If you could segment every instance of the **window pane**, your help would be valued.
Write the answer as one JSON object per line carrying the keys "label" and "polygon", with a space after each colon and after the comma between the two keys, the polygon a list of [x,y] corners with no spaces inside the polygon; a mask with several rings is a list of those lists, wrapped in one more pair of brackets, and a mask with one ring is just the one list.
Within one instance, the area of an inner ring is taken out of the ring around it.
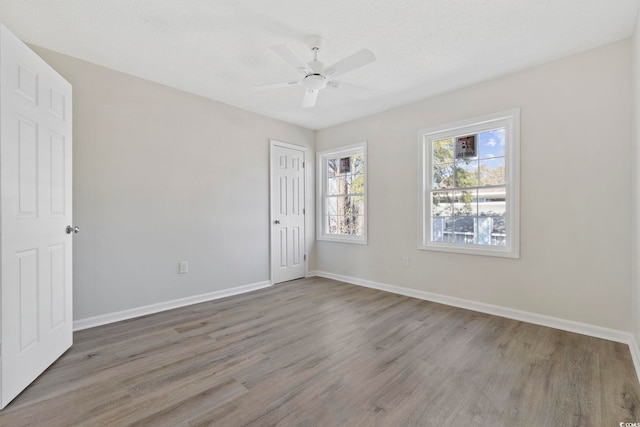
{"label": "window pane", "polygon": [[362,196],[350,196],[350,212],[345,212],[345,214],[350,214],[354,216],[360,216],[364,215],[365,211],[364,202],[364,197]]}
{"label": "window pane", "polygon": [[337,202],[337,215],[342,216],[343,216],[347,213],[350,208],[350,200],[348,196],[340,196],[336,198]]}
{"label": "window pane", "polygon": [[360,235],[364,233],[364,216],[361,215],[357,216],[341,216],[329,217],[330,231],[331,229],[332,234],[345,235]]}
{"label": "window pane", "polygon": [[433,180],[432,188],[436,189],[443,188],[453,188],[454,186],[453,178],[454,172],[454,163],[446,163],[444,164],[440,164],[434,165],[433,170]]}
{"label": "window pane", "polygon": [[506,226],[505,217],[504,216],[500,217],[492,217],[493,222],[493,226],[491,236],[491,245],[504,246],[506,245]]}
{"label": "window pane", "polygon": [[329,178],[327,181],[327,195],[330,196],[340,194],[339,188],[340,188],[339,182],[341,178],[342,177],[332,177],[334,178]]}
{"label": "window pane", "polygon": [[346,174],[343,174],[336,177],[338,185],[337,192],[338,190],[338,194],[348,194],[349,187],[349,183],[350,175]]}
{"label": "window pane", "polygon": [[493,224],[493,217],[479,217],[477,220],[477,244],[483,244],[490,245],[492,240]]}
{"label": "window pane", "polygon": [[347,192],[350,194],[364,194],[364,174],[360,173],[356,174],[347,176]]}
{"label": "window pane", "polygon": [[352,173],[355,174],[364,174],[364,156],[361,152],[361,154],[354,155],[352,161]]}
{"label": "window pane", "polygon": [[352,223],[351,234],[358,235],[362,235],[364,232],[364,216],[360,215],[352,218]]}
{"label": "window pane", "polygon": [[333,216],[338,215],[338,198],[336,197],[327,197],[326,200],[326,207],[327,211],[326,214],[330,216]]}
{"label": "window pane", "polygon": [[330,178],[336,175],[337,170],[337,159],[330,159],[328,160],[327,161],[327,177]]}
{"label": "window pane", "polygon": [[451,216],[453,213],[453,203],[452,192],[446,191],[444,192],[432,192],[431,195],[432,204],[431,206],[432,212],[432,216]]}
{"label": "window pane", "polygon": [[329,216],[327,219],[327,232],[333,234],[337,234],[338,230],[338,218],[335,216]]}
{"label": "window pane", "polygon": [[456,159],[477,159],[477,134],[470,134],[468,135],[460,135],[455,138],[454,154]]}
{"label": "window pane", "polygon": [[479,172],[480,170],[480,186],[491,185],[505,185],[505,159],[503,156],[498,158],[492,158],[480,161]]}
{"label": "window pane", "polygon": [[346,220],[344,216],[337,216],[336,219],[337,224],[335,234],[348,234],[348,225]]}
{"label": "window pane", "polygon": [[478,186],[478,160],[462,160],[455,163],[455,187],[473,187]]}
{"label": "window pane", "polygon": [[338,169],[336,173],[342,175],[351,173],[352,161],[352,157],[348,156],[344,157],[342,157],[338,159],[337,160],[338,165]]}
{"label": "window pane", "polygon": [[454,219],[454,243],[474,243],[475,239],[476,217],[468,216],[470,217],[462,217]]}
{"label": "window pane", "polygon": [[482,158],[501,157],[505,156],[505,128],[482,132],[478,134],[479,144],[479,157]]}
{"label": "window pane", "polygon": [[448,138],[440,140],[432,142],[432,148],[433,164],[448,163],[453,162],[454,158],[454,147],[453,138]]}
{"label": "window pane", "polygon": [[506,187],[497,187],[499,188],[479,189],[478,192],[478,215],[483,216],[504,216],[506,212]]}
{"label": "window pane", "polygon": [[437,242],[453,242],[453,219],[450,217],[433,217],[432,220],[432,241]]}
{"label": "window pane", "polygon": [[328,225],[328,232],[335,234],[355,234],[364,232],[365,201],[363,196],[339,196],[337,197],[327,197],[326,201],[327,207]]}
{"label": "window pane", "polygon": [[453,198],[454,216],[462,216],[477,215],[477,202],[476,198],[477,190],[473,190],[465,191],[453,191]]}

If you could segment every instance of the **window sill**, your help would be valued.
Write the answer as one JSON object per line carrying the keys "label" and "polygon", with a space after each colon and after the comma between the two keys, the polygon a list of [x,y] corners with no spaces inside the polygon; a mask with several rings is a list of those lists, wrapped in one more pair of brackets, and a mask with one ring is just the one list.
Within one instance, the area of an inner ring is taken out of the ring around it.
{"label": "window sill", "polygon": [[432,243],[428,244],[419,245],[418,249],[423,250],[444,252],[462,254],[486,256],[501,257],[506,258],[519,259],[519,251],[513,248],[507,247],[488,246],[486,247],[471,247],[469,245],[443,244]]}
{"label": "window sill", "polygon": [[343,243],[356,244],[365,245],[367,244],[367,240],[366,236],[349,236],[343,235],[345,236],[337,235],[320,235],[316,237],[316,241],[325,241]]}

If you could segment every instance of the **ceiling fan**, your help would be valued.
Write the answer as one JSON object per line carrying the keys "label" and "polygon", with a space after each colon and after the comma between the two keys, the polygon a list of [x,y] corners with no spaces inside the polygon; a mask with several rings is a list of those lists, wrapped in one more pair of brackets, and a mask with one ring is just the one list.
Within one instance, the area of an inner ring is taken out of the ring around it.
{"label": "ceiling fan", "polygon": [[333,79],[338,76],[354,70],[375,61],[375,55],[369,49],[364,49],[345,58],[329,67],[325,67],[323,63],[318,60],[317,56],[324,42],[322,37],[316,35],[307,37],[306,41],[313,54],[313,60],[306,63],[293,51],[285,44],[275,44],[270,47],[274,52],[304,75],[301,79],[256,86],[255,89],[271,89],[302,85],[307,89],[302,103],[302,108],[309,108],[315,106],[319,91],[325,88],[338,88],[342,91],[358,98],[364,98],[370,91],[360,87],[335,80]]}

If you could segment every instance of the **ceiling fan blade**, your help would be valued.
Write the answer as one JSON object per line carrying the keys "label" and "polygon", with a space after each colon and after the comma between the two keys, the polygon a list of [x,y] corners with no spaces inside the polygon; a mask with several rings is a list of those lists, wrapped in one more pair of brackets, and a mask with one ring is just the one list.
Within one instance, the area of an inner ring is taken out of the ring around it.
{"label": "ceiling fan blade", "polygon": [[376,60],[375,55],[369,49],[365,49],[345,58],[326,69],[324,73],[328,76],[334,77],[348,72],[368,64]]}
{"label": "ceiling fan blade", "polygon": [[332,81],[326,86],[333,89],[338,89],[339,92],[346,94],[355,98],[362,99],[367,99],[373,95],[373,90],[366,88],[346,83],[339,81]]}
{"label": "ceiling fan blade", "polygon": [[276,44],[269,47],[284,60],[295,68],[302,73],[307,74],[310,70],[307,64],[294,52],[285,44]]}
{"label": "ceiling fan blade", "polygon": [[254,86],[253,89],[258,90],[267,90],[287,87],[294,86],[301,84],[301,81],[287,81],[285,82],[280,82],[261,85]]}
{"label": "ceiling fan blade", "polygon": [[319,90],[309,89],[307,89],[303,100],[302,107],[305,108],[310,108],[315,106]]}

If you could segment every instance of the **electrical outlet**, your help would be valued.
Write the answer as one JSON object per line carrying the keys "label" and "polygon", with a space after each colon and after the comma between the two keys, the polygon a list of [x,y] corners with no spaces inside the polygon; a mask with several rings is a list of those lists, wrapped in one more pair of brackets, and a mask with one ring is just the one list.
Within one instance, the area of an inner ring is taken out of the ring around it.
{"label": "electrical outlet", "polygon": [[179,262],[179,274],[184,274],[188,273],[188,261],[183,261]]}
{"label": "electrical outlet", "polygon": [[402,257],[402,266],[406,268],[409,267],[409,256],[406,256],[406,255]]}

